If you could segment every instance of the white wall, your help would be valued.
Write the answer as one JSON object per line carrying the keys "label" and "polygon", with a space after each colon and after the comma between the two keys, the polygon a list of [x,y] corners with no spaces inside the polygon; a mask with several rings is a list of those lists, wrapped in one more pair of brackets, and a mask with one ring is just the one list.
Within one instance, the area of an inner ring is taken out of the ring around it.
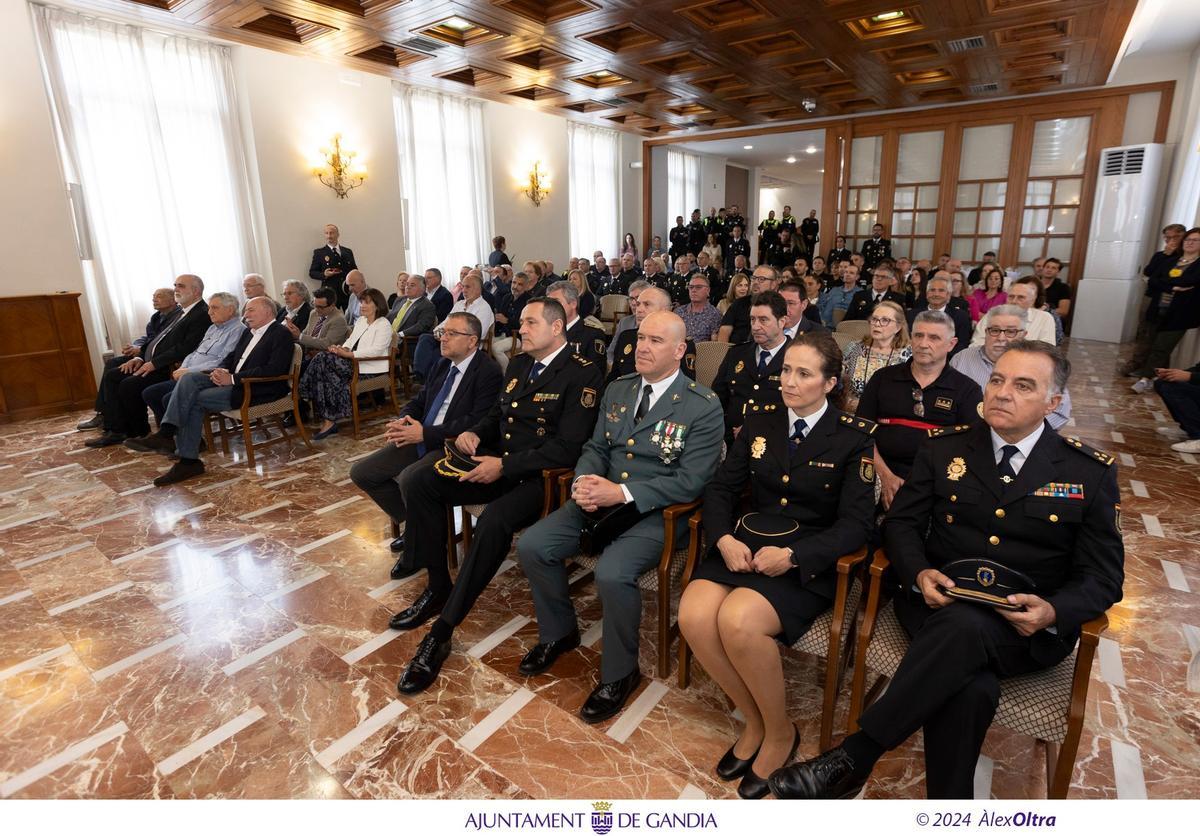
{"label": "white wall", "polygon": [[[726,207],[725,198],[726,157],[700,153],[700,207],[702,217],[707,218],[710,214],[709,209]],[[685,222],[690,219],[685,218]]]}
{"label": "white wall", "polygon": [[0,79],[4,80],[0,98],[0,173],[4,195],[0,202],[0,227],[7,231],[11,240],[6,252],[4,268],[0,273],[0,297],[59,292],[79,292],[82,317],[94,369],[99,373],[103,349],[92,323],[91,304],[87,296],[49,110],[36,49],[31,17],[25,3],[0,2]]}
{"label": "white wall", "polygon": [[[669,233],[674,224],[674,218],[668,218],[668,182],[667,145],[658,145],[651,149],[652,170],[651,175],[651,235],[661,235],[665,247],[670,247]],[[690,210],[683,215],[685,225],[690,219]]]}
{"label": "white wall", "polygon": [[[651,241],[642,241],[643,206],[642,201],[642,168],[630,168],[631,163],[642,162],[642,139],[636,134],[622,133],[620,138],[621,160],[621,195],[620,228],[622,236],[627,232],[632,233],[638,242],[640,252],[645,253]],[[666,235],[667,230],[659,231],[651,231],[651,235],[662,234],[664,247],[668,246]]]}
{"label": "white wall", "polygon": [[[1191,80],[1190,68],[1193,62],[1193,53],[1189,50],[1183,52],[1146,56],[1131,55],[1121,61],[1109,86],[1121,86],[1172,80],[1176,82],[1171,108],[1166,140],[1168,144],[1178,143],[1189,111],[1187,102]],[[1127,125],[1131,115],[1139,119],[1139,113],[1127,114]],[[1154,119],[1158,116],[1155,110]]]}
{"label": "white wall", "polygon": [[818,184],[803,184],[777,188],[759,188],[759,214],[754,225],[767,217],[769,211],[775,210],[777,220],[783,216],[782,207],[790,204],[794,216],[801,218],[806,217],[810,209],[817,209],[820,216],[822,185]]}

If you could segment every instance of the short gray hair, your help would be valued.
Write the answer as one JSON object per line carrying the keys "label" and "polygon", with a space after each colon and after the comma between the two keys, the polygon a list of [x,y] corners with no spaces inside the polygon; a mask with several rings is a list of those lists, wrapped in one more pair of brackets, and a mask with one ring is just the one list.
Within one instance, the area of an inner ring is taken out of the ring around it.
{"label": "short gray hair", "polygon": [[643,291],[648,288],[655,287],[656,285],[649,281],[644,279],[640,279],[631,283],[628,289],[630,296],[635,291]]}
{"label": "short gray hair", "polygon": [[955,336],[956,330],[954,320],[946,313],[942,311],[925,310],[918,313],[914,318],[913,327],[914,332],[917,325],[924,323],[929,323],[939,325],[947,329],[951,337]]}
{"label": "short gray hair", "polygon": [[478,317],[471,313],[463,311],[450,314],[447,318],[447,322],[452,319],[457,319],[465,323],[467,329],[478,341],[482,341],[482,324]]}
{"label": "short gray hair", "polygon": [[1014,351],[1045,356],[1051,360],[1053,367],[1052,394],[1062,394],[1066,389],[1071,371],[1071,364],[1067,357],[1059,348],[1044,341],[1036,340],[1021,339],[1009,343],[1005,353]]}
{"label": "short gray hair", "polygon": [[312,298],[310,289],[305,283],[299,280],[293,279],[285,281],[284,286],[284,290],[290,287],[296,289],[300,294],[302,299],[302,303],[310,303]]}
{"label": "short gray hair", "polygon": [[408,281],[416,281],[423,287],[427,287],[427,282],[424,273],[420,272],[416,272],[408,274]]}
{"label": "short gray hair", "polygon": [[565,280],[561,280],[553,283],[547,288],[546,295],[560,291],[568,303],[578,306],[579,298],[579,290],[569,281]]}
{"label": "short gray hair", "polygon": [[239,304],[238,298],[229,292],[215,292],[210,298],[208,303],[210,306],[215,303],[219,303],[234,310],[238,310]]}
{"label": "short gray hair", "polygon": [[1018,318],[1020,321],[1022,329],[1027,329],[1028,325],[1028,313],[1026,309],[1014,304],[1003,304],[990,308],[984,317],[984,326],[985,328],[991,324],[993,317],[998,316],[1010,316]]}
{"label": "short gray hair", "polygon": [[256,283],[261,284],[265,287],[265,282],[264,278],[261,274],[255,273],[246,273],[243,279],[243,283],[248,280],[255,280]]}

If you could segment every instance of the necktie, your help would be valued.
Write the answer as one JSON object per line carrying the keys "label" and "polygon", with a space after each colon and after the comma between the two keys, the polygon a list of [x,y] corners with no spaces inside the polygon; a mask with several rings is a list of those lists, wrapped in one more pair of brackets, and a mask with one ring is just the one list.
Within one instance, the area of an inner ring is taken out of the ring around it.
{"label": "necktie", "polygon": [[646,384],[643,389],[641,397],[634,415],[634,422],[635,426],[642,420],[649,410],[650,402],[653,390],[651,384]]}
{"label": "necktie", "polygon": [[545,368],[545,364],[537,360],[530,371],[529,380],[530,383],[534,382]]}
{"label": "necktie", "polygon": [[790,436],[789,443],[790,452],[794,454],[798,448],[800,443],[804,439],[807,426],[805,420],[801,418],[796,420],[794,426],[792,435]]}
{"label": "necktie", "polygon": [[399,331],[407,310],[411,303],[411,299],[406,299],[396,316],[393,322],[393,334]]}
{"label": "necktie", "polygon": [[770,353],[764,349],[760,354],[757,369],[757,374],[760,378],[766,374],[770,357]]}
{"label": "necktie", "polygon": [[1016,473],[1011,464],[1012,457],[1019,452],[1018,448],[1013,445],[1004,445],[1001,449],[1001,459],[998,465],[998,470],[1001,480],[1007,485],[1014,481],[1016,477]]}
{"label": "necktie", "polygon": [[[425,416],[426,423],[436,426],[437,417],[442,407],[449,396],[459,370],[456,365],[452,365],[443,384],[431,402]],[[417,446],[418,457],[424,457],[426,450],[425,445],[420,442]]]}
{"label": "necktie", "polygon": [[328,318],[327,316],[320,316],[315,323],[312,336],[319,339],[325,323]]}
{"label": "necktie", "polygon": [[880,303],[882,297],[881,294],[876,294],[874,297],[874,304],[877,305]]}
{"label": "necktie", "polygon": [[172,317],[162,330],[147,347],[144,356],[145,360],[152,360],[158,346],[165,337],[182,318],[182,309],[179,309],[178,313]]}

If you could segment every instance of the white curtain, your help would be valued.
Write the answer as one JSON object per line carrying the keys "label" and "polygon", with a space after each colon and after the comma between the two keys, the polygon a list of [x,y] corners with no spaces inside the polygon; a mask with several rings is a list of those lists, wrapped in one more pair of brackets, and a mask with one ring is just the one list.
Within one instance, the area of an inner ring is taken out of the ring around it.
{"label": "white curtain", "polygon": [[667,229],[674,228],[676,216],[683,216],[685,224],[690,220],[692,211],[700,207],[700,159],[698,155],[674,149],[668,147],[667,156],[668,181]]}
{"label": "white curtain", "polygon": [[238,292],[243,275],[253,269],[256,258],[249,185],[228,46],[166,35],[57,8],[32,5],[42,64],[52,104],[65,176],[75,205],[90,301],[113,348],[144,332],[154,288],[170,287],[176,274],[193,273],[204,279],[206,296],[217,290]]}
{"label": "white curtain", "polygon": [[457,284],[460,266],[486,263],[493,230],[491,179],[482,102],[397,84],[392,87],[398,146],[400,187],[407,211],[407,262],[414,270],[441,269],[447,287]]}
{"label": "white curtain", "polygon": [[591,258],[593,251],[600,250],[610,257],[620,251],[619,221],[620,187],[619,136],[617,132],[568,121],[569,163],[569,218],[571,255]]}

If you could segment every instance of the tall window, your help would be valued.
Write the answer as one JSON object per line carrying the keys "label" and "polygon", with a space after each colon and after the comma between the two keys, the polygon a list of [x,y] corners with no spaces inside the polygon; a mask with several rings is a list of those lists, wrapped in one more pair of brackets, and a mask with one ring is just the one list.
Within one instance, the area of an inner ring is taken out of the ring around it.
{"label": "tall window", "polygon": [[860,251],[864,242],[872,237],[873,225],[878,222],[879,193],[883,137],[879,136],[855,137],[851,144],[851,155],[846,234],[848,247],[856,252]]}
{"label": "tall window", "polygon": [[908,257],[912,260],[932,259],[938,209],[944,131],[939,130],[900,134],[891,236],[893,257]]}
{"label": "tall window", "polygon": [[962,133],[959,179],[957,184],[951,252],[968,264],[980,263],[985,252],[1001,253],[1001,233],[1007,192],[1013,123],[966,127]]}
{"label": "tall window", "polygon": [[689,221],[693,210],[700,207],[700,159],[698,155],[669,148],[667,153],[668,173],[668,206],[667,229],[674,228],[676,216],[683,216],[685,223]]}
{"label": "tall window", "polygon": [[1091,116],[1040,121],[1035,124],[1017,260],[1025,267],[1040,257],[1057,257],[1063,264],[1062,275],[1065,280],[1071,257],[1082,189],[1082,181],[1091,125]]}
{"label": "tall window", "polygon": [[165,35],[56,8],[32,6],[43,68],[53,108],[63,167],[76,208],[88,296],[98,329],[115,348],[142,332],[150,314],[152,293],[182,273],[193,273],[205,280],[206,292],[240,290],[241,278],[256,262],[246,167],[228,47],[201,41]]}
{"label": "tall window", "polygon": [[609,255],[615,254],[620,243],[619,222],[620,187],[619,180],[619,136],[617,132],[568,121],[569,163],[569,217],[571,254],[590,258],[594,251],[600,250]]}
{"label": "tall window", "polygon": [[398,146],[401,196],[407,206],[406,261],[413,271],[436,267],[442,271],[448,287],[456,284],[460,266],[486,262],[492,231],[492,196],[482,103],[396,83],[392,89]]}

